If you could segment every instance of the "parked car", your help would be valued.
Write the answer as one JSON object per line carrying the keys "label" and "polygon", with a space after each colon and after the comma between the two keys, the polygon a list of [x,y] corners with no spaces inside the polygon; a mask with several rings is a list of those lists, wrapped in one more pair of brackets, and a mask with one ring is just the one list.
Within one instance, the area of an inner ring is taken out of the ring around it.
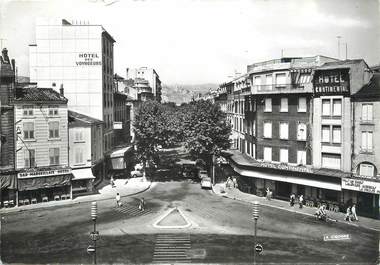
{"label": "parked car", "polygon": [[201,180],[206,177],[208,177],[208,174],[206,170],[200,170],[198,173],[199,180],[200,178]]}
{"label": "parked car", "polygon": [[143,172],[139,170],[135,170],[131,171],[131,176],[132,178],[141,177],[143,176]]}
{"label": "parked car", "polygon": [[212,187],[212,185],[211,178],[207,177],[203,177],[201,181],[201,186],[202,190],[204,188],[211,189]]}
{"label": "parked car", "polygon": [[134,178],[137,177],[142,177],[143,175],[143,165],[141,163],[137,163],[139,164],[136,164],[133,171],[131,171],[130,175],[132,175],[130,176]]}

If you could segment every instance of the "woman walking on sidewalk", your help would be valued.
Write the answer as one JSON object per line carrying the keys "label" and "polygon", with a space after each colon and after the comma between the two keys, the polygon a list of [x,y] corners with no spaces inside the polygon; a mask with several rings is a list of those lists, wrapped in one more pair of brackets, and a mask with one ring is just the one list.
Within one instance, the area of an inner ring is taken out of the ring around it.
{"label": "woman walking on sidewalk", "polygon": [[303,208],[303,204],[304,198],[303,200],[303,195],[300,195],[299,198],[299,208],[302,209]]}
{"label": "woman walking on sidewalk", "polygon": [[295,196],[293,192],[290,197],[290,206],[292,206],[293,207],[295,203]]}
{"label": "woman walking on sidewalk", "polygon": [[352,218],[353,220],[358,221],[358,218],[356,212],[356,204],[353,204],[352,209],[351,207]]}

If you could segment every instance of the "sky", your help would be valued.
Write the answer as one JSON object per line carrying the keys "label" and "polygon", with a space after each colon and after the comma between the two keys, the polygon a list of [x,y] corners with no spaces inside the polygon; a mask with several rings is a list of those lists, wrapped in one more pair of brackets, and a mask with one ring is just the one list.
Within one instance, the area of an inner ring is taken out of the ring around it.
{"label": "sky", "polygon": [[101,24],[113,37],[116,41],[114,48],[114,64],[115,72],[125,77],[125,68],[146,66],[155,68],[164,84],[183,84],[222,83],[235,73],[245,73],[248,64],[282,57],[323,55],[338,58],[338,40],[337,36],[341,36],[340,59],[346,59],[345,44],[347,43],[349,59],[363,58],[369,65],[380,64],[380,0],[189,0],[0,0],[0,36],[2,48],[7,47],[10,58],[16,59],[19,75],[29,76],[28,45],[35,42],[35,17],[65,18],[70,21],[85,21],[91,24]]}

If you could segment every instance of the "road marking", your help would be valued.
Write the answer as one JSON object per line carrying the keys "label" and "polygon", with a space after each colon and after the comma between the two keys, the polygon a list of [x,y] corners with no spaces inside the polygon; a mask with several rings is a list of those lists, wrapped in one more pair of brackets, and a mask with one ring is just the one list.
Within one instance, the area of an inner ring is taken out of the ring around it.
{"label": "road marking", "polygon": [[189,249],[191,249],[191,244],[190,235],[165,234],[161,234],[156,236],[156,241],[153,256],[153,263],[191,263],[191,258],[186,254]]}
{"label": "road marking", "polygon": [[120,207],[116,207],[114,208],[116,212],[127,215],[132,217],[136,217],[145,215],[153,212],[149,209],[144,210],[146,211],[141,211],[135,206],[131,206],[127,204]]}

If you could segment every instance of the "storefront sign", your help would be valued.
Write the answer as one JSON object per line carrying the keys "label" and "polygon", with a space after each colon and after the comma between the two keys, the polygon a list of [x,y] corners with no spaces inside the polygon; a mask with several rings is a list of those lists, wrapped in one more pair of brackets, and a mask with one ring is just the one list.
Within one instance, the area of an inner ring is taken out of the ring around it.
{"label": "storefront sign", "polygon": [[360,179],[352,178],[342,178],[342,189],[345,189],[358,191],[376,194],[380,194],[380,182],[377,182]]}
{"label": "storefront sign", "polygon": [[349,81],[350,83],[349,74],[349,69],[332,69],[330,70],[316,70],[314,76],[313,80],[314,90],[314,94],[319,96],[324,95],[338,95],[349,94],[350,92]]}
{"label": "storefront sign", "polygon": [[93,66],[102,65],[101,59],[98,55],[97,53],[79,53],[78,56],[76,63],[76,66]]}
{"label": "storefront sign", "polygon": [[293,171],[305,173],[312,173],[312,171],[310,168],[304,167],[295,166],[283,164],[276,164],[261,162],[260,165],[261,167],[268,168],[278,169],[280,170]]}
{"label": "storefront sign", "polygon": [[18,173],[18,178],[26,178],[41,177],[59,175],[69,174],[71,173],[71,169],[69,168],[64,168],[66,169],[62,169],[44,170],[39,170],[35,171],[23,172]]}

